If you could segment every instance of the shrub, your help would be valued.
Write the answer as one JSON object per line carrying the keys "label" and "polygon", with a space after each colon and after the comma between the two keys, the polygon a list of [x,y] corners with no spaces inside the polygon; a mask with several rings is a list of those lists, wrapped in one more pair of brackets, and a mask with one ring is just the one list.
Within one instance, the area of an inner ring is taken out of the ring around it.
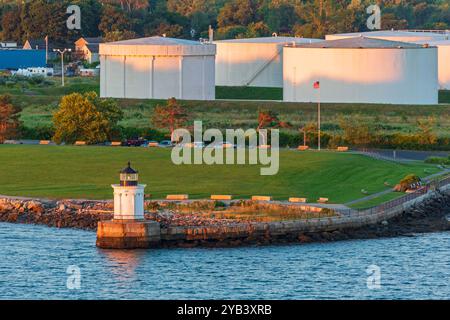
{"label": "shrub", "polygon": [[24,139],[37,140],[51,140],[54,134],[54,127],[52,126],[47,126],[29,127],[21,126],[19,129],[20,137]]}
{"label": "shrub", "polygon": [[419,184],[421,181],[420,177],[414,174],[409,174],[401,180],[399,184],[395,187],[395,191],[402,192],[404,192],[411,188],[415,185]]}
{"label": "shrub", "polygon": [[450,165],[450,157],[446,158],[442,157],[428,157],[425,161],[425,163],[433,164],[446,165]]}

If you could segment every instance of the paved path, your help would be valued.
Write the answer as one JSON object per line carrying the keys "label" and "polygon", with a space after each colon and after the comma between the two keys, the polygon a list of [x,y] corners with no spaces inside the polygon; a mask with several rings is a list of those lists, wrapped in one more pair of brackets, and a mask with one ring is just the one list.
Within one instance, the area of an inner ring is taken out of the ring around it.
{"label": "paved path", "polygon": [[362,154],[378,159],[393,161],[401,162],[406,161],[423,161],[429,157],[433,156],[442,157],[449,157],[450,153],[449,151],[425,151],[403,150],[398,150],[376,149],[369,149],[368,151],[364,151],[358,150],[354,151],[355,153]]}

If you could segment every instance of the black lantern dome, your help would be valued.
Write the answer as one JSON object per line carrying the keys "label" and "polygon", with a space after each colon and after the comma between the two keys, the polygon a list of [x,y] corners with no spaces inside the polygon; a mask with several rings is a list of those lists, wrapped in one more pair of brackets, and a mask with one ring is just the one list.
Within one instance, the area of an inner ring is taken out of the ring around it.
{"label": "black lantern dome", "polygon": [[132,163],[128,162],[128,166],[122,170],[121,169],[120,176],[120,186],[137,186],[138,184],[138,171],[135,171],[132,167],[131,169],[131,164]]}

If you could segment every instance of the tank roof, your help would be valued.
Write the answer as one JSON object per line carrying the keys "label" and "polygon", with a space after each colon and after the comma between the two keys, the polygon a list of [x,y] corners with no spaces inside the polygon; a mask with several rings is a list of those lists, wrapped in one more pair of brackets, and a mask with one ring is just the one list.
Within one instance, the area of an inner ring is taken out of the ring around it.
{"label": "tank roof", "polygon": [[167,55],[182,56],[216,55],[216,46],[213,44],[189,40],[155,36],[153,37],[141,38],[100,44],[100,55],[119,55],[152,56],[163,56]]}
{"label": "tank roof", "polygon": [[285,43],[290,42],[303,43],[316,42],[324,40],[322,39],[305,38],[297,37],[280,37],[276,36],[278,37],[263,37],[253,38],[231,39],[214,41],[214,43]]}
{"label": "tank roof", "polygon": [[450,46],[450,40],[434,40],[432,41],[425,40],[421,41],[418,41],[414,43],[421,44],[427,44],[431,46]]}
{"label": "tank roof", "polygon": [[141,38],[112,42],[104,43],[107,45],[148,45],[153,46],[151,45],[158,46],[178,46],[183,45],[192,46],[203,45],[200,41],[196,41],[165,37],[158,36],[149,37]]}
{"label": "tank roof", "polygon": [[355,37],[359,35],[369,37],[379,37],[388,36],[409,37],[407,36],[416,37],[434,37],[438,38],[444,36],[449,33],[443,30],[442,32],[433,32],[419,31],[397,30],[376,30],[378,31],[373,31],[350,33],[333,34],[332,36],[342,36]]}
{"label": "tank roof", "polygon": [[423,46],[418,44],[409,43],[396,41],[384,40],[372,38],[364,37],[355,37],[353,38],[347,38],[335,40],[328,40],[310,44],[303,44],[296,47],[301,48],[340,48],[369,49],[373,48],[380,49],[384,48],[389,49],[395,48],[398,49],[414,49],[423,48]]}

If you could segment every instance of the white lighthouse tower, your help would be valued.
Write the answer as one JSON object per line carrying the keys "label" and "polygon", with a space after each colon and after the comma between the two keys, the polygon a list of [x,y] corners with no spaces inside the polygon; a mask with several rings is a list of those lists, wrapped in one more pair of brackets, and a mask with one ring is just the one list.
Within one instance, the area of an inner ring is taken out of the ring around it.
{"label": "white lighthouse tower", "polygon": [[161,237],[161,228],[158,222],[150,220],[145,220],[144,213],[144,190],[146,186],[138,183],[138,172],[131,168],[131,164],[128,162],[128,166],[120,172],[120,184],[112,186],[114,190],[114,215],[112,220],[100,220],[98,223],[96,245],[101,248],[112,249],[131,249],[157,247],[160,245]]}
{"label": "white lighthouse tower", "polygon": [[114,190],[114,220],[120,221],[121,220],[144,220],[144,190],[146,186],[138,183],[138,172],[131,168],[130,161],[127,167],[120,172],[120,184],[112,186]]}

